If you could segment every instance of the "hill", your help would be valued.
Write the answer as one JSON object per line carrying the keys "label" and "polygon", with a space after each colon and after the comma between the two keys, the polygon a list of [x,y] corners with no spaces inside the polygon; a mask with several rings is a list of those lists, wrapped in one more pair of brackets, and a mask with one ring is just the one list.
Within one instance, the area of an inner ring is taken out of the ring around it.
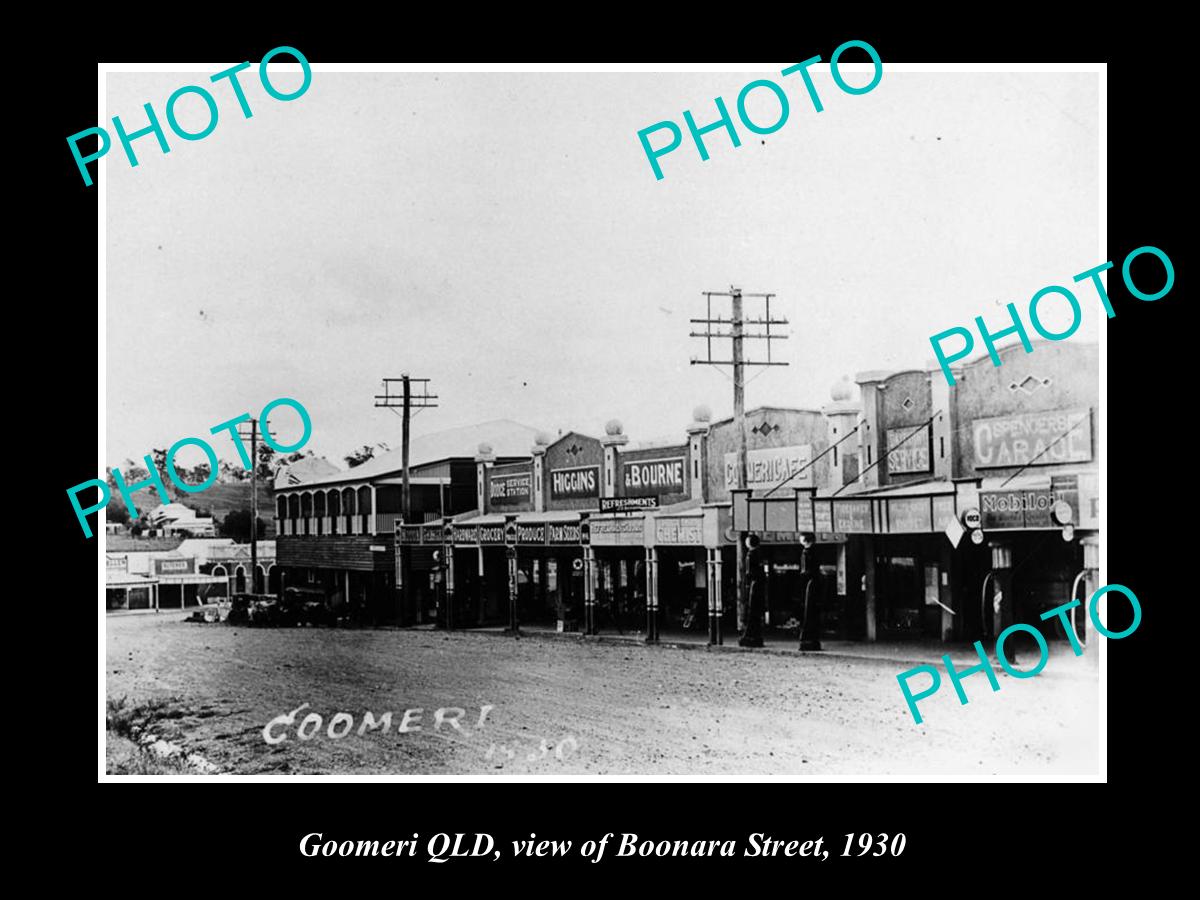
{"label": "hill", "polygon": [[[217,483],[199,493],[189,494],[178,490],[169,481],[166,485],[172,501],[180,503],[196,511],[200,515],[211,515],[218,525],[233,510],[250,509],[250,481],[227,483]],[[274,515],[274,502],[268,479],[260,478],[258,494],[259,516],[265,524],[266,531],[265,538],[275,538]],[[134,494],[134,500],[143,515],[159,504],[156,493],[151,489]],[[123,507],[122,497],[115,490],[109,504],[114,509]]]}

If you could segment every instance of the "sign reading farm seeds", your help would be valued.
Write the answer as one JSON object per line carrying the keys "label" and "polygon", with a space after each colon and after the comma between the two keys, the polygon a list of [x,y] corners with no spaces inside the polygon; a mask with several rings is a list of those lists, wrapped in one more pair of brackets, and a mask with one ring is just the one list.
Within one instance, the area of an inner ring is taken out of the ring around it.
{"label": "sign reading farm seeds", "polygon": [[[754,490],[771,488],[798,472],[811,462],[812,454],[811,444],[749,450],[747,454],[747,488]],[[737,452],[724,454],[725,487],[728,491],[737,487]],[[789,482],[789,487],[813,486],[812,470],[810,469]]]}
{"label": "sign reading farm seeds", "polygon": [[555,469],[550,471],[550,495],[553,500],[597,498],[599,493],[599,466],[586,466],[577,468]]}
{"label": "sign reading farm seeds", "polygon": [[972,423],[974,463],[976,468],[1056,464],[1089,461],[1093,458],[1091,416],[1091,409],[1072,409],[1045,412],[1023,413],[999,417],[975,419]]}

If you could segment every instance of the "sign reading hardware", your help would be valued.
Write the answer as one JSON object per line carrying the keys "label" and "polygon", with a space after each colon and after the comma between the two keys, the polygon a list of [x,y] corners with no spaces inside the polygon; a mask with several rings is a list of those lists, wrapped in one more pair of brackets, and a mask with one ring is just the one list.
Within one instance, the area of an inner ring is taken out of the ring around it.
{"label": "sign reading hardware", "polygon": [[550,494],[552,499],[563,499],[594,498],[598,496],[599,478],[599,466],[589,466],[573,468],[550,470],[551,487]]}
{"label": "sign reading hardware", "polygon": [[625,495],[631,497],[683,493],[685,489],[684,481],[686,468],[683,456],[669,458],[641,460],[623,462],[623,483]]}
{"label": "sign reading hardware", "polygon": [[600,498],[600,512],[616,512],[637,511],[649,509],[657,509],[659,505],[657,496],[649,496],[645,497],[628,497]]}
{"label": "sign reading hardware", "polygon": [[[747,488],[754,490],[771,488],[794,475],[810,463],[812,454],[811,444],[749,450],[747,454]],[[737,453],[725,453],[724,458],[725,486],[730,490],[737,487]],[[810,469],[789,482],[789,487],[813,486],[812,470]]]}
{"label": "sign reading hardware", "polygon": [[1093,458],[1091,416],[1091,409],[1070,409],[1055,411],[1017,414],[999,417],[975,419],[972,424],[975,467],[1000,467],[1055,464],[1089,461]]}
{"label": "sign reading hardware", "polygon": [[489,501],[494,505],[500,506],[517,504],[529,501],[532,496],[532,475],[528,470],[514,473],[492,472],[489,481]]}

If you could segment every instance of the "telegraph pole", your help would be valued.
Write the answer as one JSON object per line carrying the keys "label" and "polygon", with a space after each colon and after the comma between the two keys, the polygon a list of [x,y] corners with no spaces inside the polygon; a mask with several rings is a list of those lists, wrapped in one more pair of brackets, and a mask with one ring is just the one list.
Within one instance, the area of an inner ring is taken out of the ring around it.
{"label": "telegraph pole", "polygon": [[[413,409],[436,408],[438,396],[428,393],[429,378],[413,378],[407,373],[402,373],[400,378],[383,378],[384,391],[383,395],[375,395],[375,407],[380,408],[402,408],[402,522],[409,525],[412,521],[409,465],[410,457],[410,423]],[[410,580],[409,561],[409,549],[404,544],[396,549],[401,553],[401,585],[406,600]],[[392,392],[392,385],[401,382],[401,394],[398,398]],[[420,395],[413,396],[412,382],[420,384]],[[418,608],[418,622],[423,621],[423,611]],[[401,619],[403,625],[404,609],[402,604]]]}
{"label": "telegraph pole", "polygon": [[[692,331],[689,336],[706,339],[706,357],[690,359],[692,365],[732,366],[733,372],[734,400],[734,423],[737,453],[737,489],[745,488],[748,482],[747,443],[744,416],[745,366],[787,366],[788,362],[772,360],[772,341],[787,339],[787,334],[772,333],[771,325],[788,325],[787,318],[772,318],[770,306],[774,294],[746,293],[732,285],[729,292],[702,292],[707,301],[707,318],[689,320],[694,324],[704,324],[704,332]],[[739,533],[736,548],[736,594],[738,630],[744,633],[748,630],[746,589],[747,583],[745,533]],[[759,319],[745,319],[743,309],[744,296],[765,299],[765,314]],[[766,360],[746,359],[744,342],[749,339],[766,341]],[[713,317],[712,300],[714,296],[731,297],[731,318]],[[731,356],[729,360],[713,358],[713,338],[731,340]],[[710,613],[710,645],[722,642],[719,614]],[[755,330],[746,332],[745,325],[757,326]],[[731,327],[729,331],[719,330],[726,325]]]}
{"label": "telegraph pole", "polygon": [[[257,586],[258,569],[257,564],[257,531],[258,511],[257,488],[257,474],[259,463],[257,451],[258,432],[257,427],[257,419],[250,418],[250,438],[252,464],[251,471],[251,511],[250,534],[251,558],[251,593],[259,593]],[[246,435],[239,429],[239,437],[244,439]]]}

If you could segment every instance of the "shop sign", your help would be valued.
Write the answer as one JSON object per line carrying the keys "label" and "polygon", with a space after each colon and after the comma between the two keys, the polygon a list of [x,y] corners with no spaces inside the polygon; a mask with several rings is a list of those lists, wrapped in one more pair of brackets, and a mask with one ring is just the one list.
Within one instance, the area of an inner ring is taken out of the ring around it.
{"label": "shop sign", "polygon": [[1091,411],[1085,408],[1044,412],[1022,413],[1007,416],[975,419],[972,423],[974,464],[977,468],[1056,464],[1091,461],[1093,455],[1092,444]]}
{"label": "shop sign", "polygon": [[888,509],[888,530],[893,533],[932,532],[931,502],[929,497],[915,497],[913,498],[892,498],[887,501]]}
{"label": "shop sign", "polygon": [[980,505],[983,529],[1018,529],[1057,528],[1063,523],[1055,521],[1053,511],[1057,503],[1064,502],[1071,508],[1072,518],[1077,518],[1078,493],[1073,482],[1052,482],[1052,487],[1046,488],[1000,491],[986,491],[980,493]]}
{"label": "shop sign", "polygon": [[790,544],[797,545],[801,544],[802,533],[797,531],[765,531],[758,534],[763,544]]}
{"label": "shop sign", "polygon": [[479,525],[477,529],[478,533],[478,543],[486,545],[499,545],[505,543],[504,526],[499,524],[491,525]]}
{"label": "shop sign", "polygon": [[871,505],[869,500],[845,500],[834,502],[834,527],[829,530],[851,533],[869,533],[873,530],[872,525]]}
{"label": "shop sign", "polygon": [[980,511],[976,508],[969,508],[963,512],[962,523],[967,529],[976,529],[981,527],[982,521]]}
{"label": "shop sign", "polygon": [[550,470],[550,495],[553,500],[590,498],[598,497],[599,489],[599,466],[587,466],[571,468]]}
{"label": "shop sign", "polygon": [[469,544],[473,545],[479,543],[479,525],[454,525],[453,528],[452,540],[454,544]]}
{"label": "shop sign", "polygon": [[655,539],[657,544],[666,545],[702,545],[703,541],[702,530],[702,520],[696,516],[685,518],[661,518],[655,520]]}
{"label": "shop sign", "polygon": [[110,555],[106,557],[106,570],[128,571],[128,558],[125,556],[114,556]]}
{"label": "shop sign", "polygon": [[590,541],[593,546],[642,546],[644,539],[644,521],[642,517],[634,518],[606,519],[589,518],[590,534]]}
{"label": "shop sign", "polygon": [[684,493],[686,489],[685,483],[686,463],[683,457],[625,461],[622,465],[624,494],[628,497],[653,496]]}
{"label": "shop sign", "polygon": [[1096,529],[1100,527],[1099,512],[1098,473],[1088,472],[1077,475],[1078,481],[1077,527],[1081,529]]}
{"label": "shop sign", "polygon": [[928,426],[924,428],[924,433],[914,433],[915,428],[911,426],[901,428],[887,429],[886,434],[886,446],[895,449],[888,452],[888,470],[890,474],[924,473],[930,471],[930,438]]}
{"label": "shop sign", "polygon": [[648,496],[644,497],[624,497],[600,498],[599,511],[603,513],[612,512],[624,512],[657,509],[659,505],[658,496]]}
{"label": "shop sign", "polygon": [[[747,488],[754,490],[772,488],[794,475],[810,463],[812,455],[811,444],[755,449],[747,451]],[[737,452],[724,454],[725,485],[728,490],[737,489],[738,471]],[[813,486],[812,468],[787,483],[789,487]]]}
{"label": "shop sign", "polygon": [[489,503],[494,506],[503,506],[516,505],[529,502],[532,497],[532,474],[528,471],[513,473],[491,473],[489,480]]}
{"label": "shop sign", "polygon": [[439,544],[443,543],[443,531],[442,526],[435,524],[420,525],[420,540],[422,544]]}
{"label": "shop sign", "polygon": [[581,532],[579,523],[548,523],[547,527],[550,544],[581,544]]}
{"label": "shop sign", "polygon": [[194,572],[194,558],[172,559],[160,559],[154,560],[155,570],[155,574],[175,574],[190,573]]}
{"label": "shop sign", "polygon": [[546,527],[545,523],[530,525],[516,523],[516,542],[519,544],[536,544],[541,545],[546,543]]}
{"label": "shop sign", "polygon": [[955,499],[954,495],[938,495],[933,497],[933,523],[936,528],[944,528],[949,521],[956,518],[955,513]]}
{"label": "shop sign", "polygon": [[812,505],[814,517],[814,530],[819,533],[824,532],[833,532],[832,505],[832,501],[814,501]]}
{"label": "shop sign", "polygon": [[418,525],[397,525],[397,543],[408,545],[413,545],[421,543],[421,538],[422,526]]}

